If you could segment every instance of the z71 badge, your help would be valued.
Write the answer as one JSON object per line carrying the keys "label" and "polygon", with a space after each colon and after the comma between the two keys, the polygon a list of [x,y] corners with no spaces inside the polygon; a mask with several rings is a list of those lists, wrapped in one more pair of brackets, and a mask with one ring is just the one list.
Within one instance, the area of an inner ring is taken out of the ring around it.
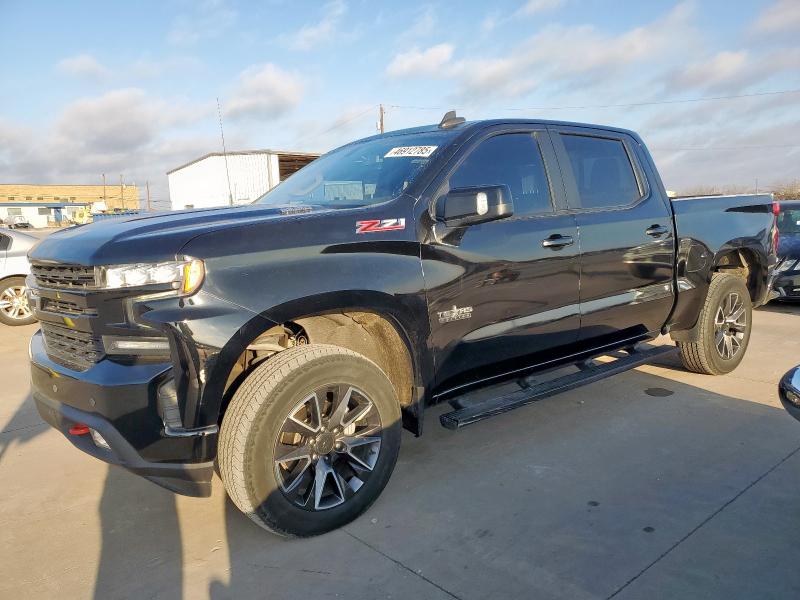
{"label": "z71 badge", "polygon": [[390,219],[377,220],[379,219],[358,221],[356,223],[356,233],[359,234],[388,231],[401,230],[405,229],[405,218],[396,218]]}

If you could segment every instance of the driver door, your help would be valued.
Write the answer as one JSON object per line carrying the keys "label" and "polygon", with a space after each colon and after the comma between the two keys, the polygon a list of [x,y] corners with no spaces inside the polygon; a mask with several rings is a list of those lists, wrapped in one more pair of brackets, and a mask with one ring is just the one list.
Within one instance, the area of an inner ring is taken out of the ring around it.
{"label": "driver door", "polygon": [[[544,128],[515,128],[490,131],[463,150],[434,194],[433,205],[451,189],[504,185],[511,191],[513,214],[506,218],[475,225],[449,229],[441,223],[431,223],[430,240],[421,247],[428,299],[431,338],[436,364],[438,388],[453,388],[483,378],[482,369],[487,368],[487,374],[496,374],[504,369],[513,370],[517,364],[556,357],[561,349],[577,340],[580,322],[578,299],[579,285],[579,236],[574,215],[567,212],[563,186],[548,132]],[[560,240],[564,243],[549,244],[547,240]]]}

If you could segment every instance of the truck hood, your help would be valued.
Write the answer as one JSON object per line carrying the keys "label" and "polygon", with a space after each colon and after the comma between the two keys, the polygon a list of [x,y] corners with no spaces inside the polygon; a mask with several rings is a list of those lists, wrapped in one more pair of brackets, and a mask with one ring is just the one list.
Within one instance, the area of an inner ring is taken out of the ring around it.
{"label": "truck hood", "polygon": [[29,259],[39,261],[52,261],[90,266],[94,265],[139,262],[154,262],[172,259],[186,243],[196,236],[228,227],[233,228],[265,221],[281,221],[298,219],[330,210],[309,206],[277,206],[244,205],[240,206],[171,212],[151,213],[130,217],[110,218],[91,224],[72,227],[56,232],[39,242],[29,253]]}

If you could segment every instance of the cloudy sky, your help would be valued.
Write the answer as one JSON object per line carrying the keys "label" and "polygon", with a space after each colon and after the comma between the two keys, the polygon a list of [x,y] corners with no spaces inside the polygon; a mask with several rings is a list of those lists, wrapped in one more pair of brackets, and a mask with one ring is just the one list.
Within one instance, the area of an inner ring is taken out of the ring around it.
{"label": "cloudy sky", "polygon": [[669,189],[687,190],[700,185],[762,187],[800,178],[800,0],[617,0],[506,0],[427,3],[338,0],[327,2],[265,0],[249,3],[220,0],[174,0],[126,2],[36,2],[0,0],[0,81],[0,182],[100,183],[102,173],[141,185],[150,180],[156,204],[168,205],[166,171],[203,153],[221,150],[217,103],[219,97],[228,149],[275,148],[320,152],[376,131],[377,104],[384,103],[388,130],[438,121],[445,109],[456,108],[469,119],[522,116],[614,124],[638,130],[651,148]]}

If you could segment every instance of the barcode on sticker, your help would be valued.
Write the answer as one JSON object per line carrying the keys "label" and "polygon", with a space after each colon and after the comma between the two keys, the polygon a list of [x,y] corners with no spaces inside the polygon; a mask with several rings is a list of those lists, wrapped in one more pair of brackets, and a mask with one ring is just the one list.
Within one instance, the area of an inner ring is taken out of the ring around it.
{"label": "barcode on sticker", "polygon": [[404,146],[393,148],[386,153],[384,157],[386,158],[395,157],[428,157],[436,150],[437,146]]}

